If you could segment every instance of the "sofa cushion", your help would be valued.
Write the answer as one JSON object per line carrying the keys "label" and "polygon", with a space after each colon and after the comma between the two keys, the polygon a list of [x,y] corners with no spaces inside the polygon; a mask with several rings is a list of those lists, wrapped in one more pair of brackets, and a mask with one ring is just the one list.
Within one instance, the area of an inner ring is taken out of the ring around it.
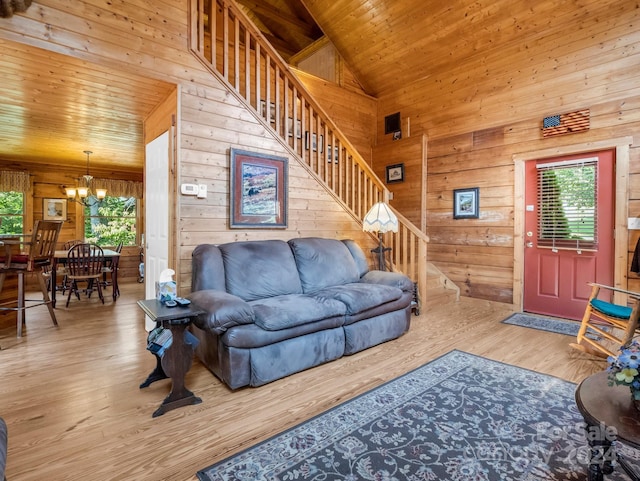
{"label": "sofa cushion", "polygon": [[336,328],[342,328],[345,320],[344,316],[338,316],[290,328],[273,331],[268,331],[259,327],[255,323],[232,327],[219,337],[222,345],[226,347],[240,348],[244,349],[264,346],[299,337],[304,337],[308,334]]}
{"label": "sofa cushion", "polygon": [[194,324],[201,329],[206,330],[210,330],[218,334],[224,333],[229,328],[237,325],[253,323],[254,319],[254,311],[250,304],[238,297],[225,292],[214,290],[203,290],[191,293],[188,297],[199,307],[205,310],[207,313],[199,316],[194,320]]}
{"label": "sofa cushion", "polygon": [[350,239],[341,240],[349,250],[351,254],[355,261],[359,273],[359,277],[362,278],[369,270],[369,265],[365,253],[355,241]]}
{"label": "sofa cushion", "polygon": [[255,324],[264,329],[269,331],[285,329],[337,316],[344,316],[346,312],[346,307],[343,303],[333,299],[313,297],[305,295],[287,295],[257,300],[250,303],[255,313]]}
{"label": "sofa cushion", "polygon": [[225,271],[226,291],[247,301],[289,294],[296,294],[303,293],[294,258],[290,248],[286,242],[278,240],[268,240],[264,241],[254,241],[236,242],[220,245]]}
{"label": "sofa cushion", "polygon": [[400,289],[390,286],[376,284],[356,283],[353,283],[340,286],[333,286],[317,291],[313,295],[317,297],[328,298],[338,300],[346,305],[348,315],[356,314],[390,302],[396,301],[402,297],[403,293]]}
{"label": "sofa cushion", "polygon": [[362,320],[380,316],[395,311],[405,311],[410,312],[409,310],[413,296],[411,293],[404,292],[400,298],[396,300],[375,306],[370,309],[347,315],[344,322],[345,326],[356,323]]}
{"label": "sofa cushion", "polygon": [[401,273],[375,270],[367,273],[360,279],[360,282],[369,283],[381,284],[396,287],[404,291],[413,293],[414,289],[414,284],[409,277]]}
{"label": "sofa cushion", "polygon": [[304,293],[312,293],[329,286],[338,286],[359,281],[360,276],[356,263],[349,250],[343,242],[334,239],[312,238],[297,238],[289,241],[292,250]]}

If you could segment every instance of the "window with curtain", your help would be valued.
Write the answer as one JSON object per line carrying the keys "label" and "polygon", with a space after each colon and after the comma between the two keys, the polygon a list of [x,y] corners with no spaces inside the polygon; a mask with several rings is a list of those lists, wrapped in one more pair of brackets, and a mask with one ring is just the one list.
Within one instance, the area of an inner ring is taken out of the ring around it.
{"label": "window with curtain", "polygon": [[596,250],[598,244],[597,221],[597,158],[591,158],[542,164],[537,165],[538,209],[538,246],[545,247],[581,250]]}

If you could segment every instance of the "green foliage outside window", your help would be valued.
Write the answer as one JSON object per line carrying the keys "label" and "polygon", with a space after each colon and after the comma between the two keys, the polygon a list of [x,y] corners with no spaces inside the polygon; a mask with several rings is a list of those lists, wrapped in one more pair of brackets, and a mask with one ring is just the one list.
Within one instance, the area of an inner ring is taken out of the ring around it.
{"label": "green foliage outside window", "polygon": [[558,179],[557,171],[543,171],[541,185],[543,186],[539,201],[541,218],[539,235],[540,239],[567,239],[571,236],[567,218],[565,214],[562,198],[562,186]]}
{"label": "green foliage outside window", "polygon": [[539,244],[544,245],[552,245],[548,243],[553,240],[553,245],[563,245],[562,242],[574,243],[579,240],[581,246],[589,247],[589,244],[597,244],[596,197],[596,166],[578,166],[544,170],[539,173]]}
{"label": "green foliage outside window", "polygon": [[126,246],[136,245],[136,199],[132,197],[107,197],[100,203],[95,198],[91,198],[92,205],[85,207],[85,241],[97,244],[101,246],[115,246],[121,242]]}
{"label": "green foliage outside window", "polygon": [[0,227],[0,234],[14,233],[24,233],[24,217],[23,213],[24,207],[24,200],[22,192],[0,192],[0,218],[1,222]]}

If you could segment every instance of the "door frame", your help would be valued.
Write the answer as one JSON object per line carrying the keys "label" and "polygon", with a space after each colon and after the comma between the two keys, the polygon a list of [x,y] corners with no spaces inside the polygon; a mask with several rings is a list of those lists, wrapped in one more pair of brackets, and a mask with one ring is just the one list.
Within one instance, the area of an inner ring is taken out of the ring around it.
{"label": "door frame", "polygon": [[[525,165],[527,161],[607,150],[615,150],[615,181],[614,258],[613,262],[614,268],[613,278],[615,287],[627,290],[628,248],[628,236],[627,221],[629,196],[628,192],[629,178],[630,147],[633,143],[632,136],[561,146],[513,154],[514,168],[514,249],[513,302],[514,307],[521,311],[523,307],[524,289],[525,209]],[[613,302],[624,303],[626,299],[623,294],[615,293]]]}

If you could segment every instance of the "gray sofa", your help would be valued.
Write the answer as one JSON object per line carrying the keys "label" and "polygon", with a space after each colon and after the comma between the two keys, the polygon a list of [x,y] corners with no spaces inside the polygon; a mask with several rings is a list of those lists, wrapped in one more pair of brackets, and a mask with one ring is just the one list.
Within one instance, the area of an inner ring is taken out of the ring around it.
{"label": "gray sofa", "polygon": [[195,320],[190,329],[200,341],[195,353],[205,366],[232,389],[248,386],[259,386],[283,377],[362,350],[400,336],[409,329],[414,286],[408,277],[399,273],[370,270],[364,252],[354,241],[317,238],[297,238],[287,242],[279,240],[235,242],[221,245],[205,244],[195,247],[192,256],[192,292],[188,297],[207,312]]}

